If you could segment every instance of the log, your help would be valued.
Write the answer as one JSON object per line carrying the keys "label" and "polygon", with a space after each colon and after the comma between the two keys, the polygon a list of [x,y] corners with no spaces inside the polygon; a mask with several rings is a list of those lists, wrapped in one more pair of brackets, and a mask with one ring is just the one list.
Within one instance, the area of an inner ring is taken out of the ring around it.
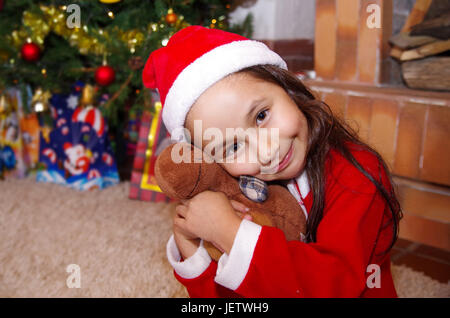
{"label": "log", "polygon": [[[433,1],[434,0],[416,0],[416,1],[408,17],[399,34],[395,36],[391,37],[390,41],[393,46],[390,51],[390,55],[399,60],[405,48],[416,47],[409,44],[404,42],[409,42],[412,40],[404,38],[409,36],[410,31],[413,26],[421,23],[424,19]],[[426,41],[416,45],[422,45],[429,42]]]}
{"label": "log", "polygon": [[423,21],[423,22],[412,27],[410,34],[413,36],[432,36],[441,39],[450,39],[450,11],[438,17],[431,19]]}
{"label": "log", "polygon": [[449,12],[450,10],[450,0],[433,0],[429,8],[428,9],[426,14],[424,20],[427,20],[435,18],[441,15],[445,12]]}
{"label": "log", "polygon": [[398,60],[400,60],[401,56],[404,51],[404,50],[399,47],[395,46],[393,46],[390,51],[390,56]]}
{"label": "log", "polygon": [[408,17],[401,31],[402,33],[406,33],[410,31],[412,26],[413,26],[420,23],[424,20],[426,14],[432,2],[432,0],[416,0],[415,4]]}
{"label": "log", "polygon": [[402,52],[399,59],[401,61],[406,61],[410,60],[419,59],[429,56],[434,55],[450,50],[450,39],[445,41],[438,41],[428,44],[422,46],[411,50],[407,50]]}
{"label": "log", "polygon": [[393,35],[389,40],[390,43],[396,47],[400,48],[401,49],[406,49],[413,48],[427,44],[433,42],[437,41],[439,40],[434,37],[430,36],[412,36],[408,33],[398,33],[400,34]]}
{"label": "log", "polygon": [[450,57],[430,57],[425,59],[409,61],[402,64],[402,72],[403,78],[408,87],[416,89],[438,90],[443,91],[450,91]]}

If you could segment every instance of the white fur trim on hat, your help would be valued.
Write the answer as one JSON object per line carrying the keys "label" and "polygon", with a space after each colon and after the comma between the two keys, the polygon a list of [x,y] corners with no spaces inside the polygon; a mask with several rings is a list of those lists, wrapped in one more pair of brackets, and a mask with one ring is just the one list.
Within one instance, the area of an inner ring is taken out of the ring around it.
{"label": "white fur trim on hat", "polygon": [[[186,67],[183,70],[176,78],[168,92],[163,110],[162,116],[165,126],[173,137],[177,138],[177,141],[187,141],[174,136],[173,132],[184,127],[185,119],[191,107],[202,93],[208,88],[221,79],[228,75],[248,67],[257,65],[270,64],[278,66],[287,70],[286,62],[277,54],[268,48],[264,43],[252,40],[243,40],[233,42],[219,46],[204,54]],[[184,138],[184,133],[180,136]]]}

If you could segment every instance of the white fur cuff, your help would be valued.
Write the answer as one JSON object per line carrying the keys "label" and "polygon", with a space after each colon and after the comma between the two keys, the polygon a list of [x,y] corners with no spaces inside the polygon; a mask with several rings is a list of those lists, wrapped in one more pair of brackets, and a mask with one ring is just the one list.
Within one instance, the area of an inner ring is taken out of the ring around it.
{"label": "white fur cuff", "polygon": [[173,234],[169,240],[166,247],[167,258],[177,274],[183,278],[188,279],[192,279],[197,277],[201,275],[209,266],[211,262],[211,259],[205,248],[203,246],[203,241],[201,241],[200,245],[196,252],[190,257],[183,261],[181,261],[181,256],[177,246]]}
{"label": "white fur cuff", "polygon": [[215,280],[219,284],[232,290],[236,290],[241,284],[247,274],[253,255],[262,227],[259,225],[244,219],[241,223],[229,255],[223,254],[219,260]]}

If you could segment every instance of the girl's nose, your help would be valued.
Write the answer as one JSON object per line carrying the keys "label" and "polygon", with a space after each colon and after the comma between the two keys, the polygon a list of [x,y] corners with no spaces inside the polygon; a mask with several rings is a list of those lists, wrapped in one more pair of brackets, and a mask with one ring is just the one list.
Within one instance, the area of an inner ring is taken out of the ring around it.
{"label": "girl's nose", "polygon": [[262,165],[268,165],[271,161],[272,157],[269,151],[270,147],[270,145],[268,146],[264,146],[259,148],[258,155],[259,163]]}
{"label": "girl's nose", "polygon": [[279,138],[273,137],[271,139],[270,137],[266,140],[259,139],[258,150],[258,159],[260,164],[265,166],[268,165],[277,160],[277,158],[279,151]]}

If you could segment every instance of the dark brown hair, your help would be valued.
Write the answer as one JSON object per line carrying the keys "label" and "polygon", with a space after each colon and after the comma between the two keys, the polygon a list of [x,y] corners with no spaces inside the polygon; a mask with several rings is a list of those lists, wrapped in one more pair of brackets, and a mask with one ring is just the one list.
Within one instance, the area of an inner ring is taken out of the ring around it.
{"label": "dark brown hair", "polygon": [[386,250],[387,253],[397,240],[399,228],[399,222],[402,217],[402,212],[393,186],[389,189],[385,188],[380,178],[375,178],[358,162],[349,150],[349,145],[352,144],[375,155],[380,164],[380,169],[384,169],[390,183],[392,185],[392,178],[386,164],[378,152],[360,140],[354,130],[345,122],[334,116],[329,106],[315,97],[294,74],[275,66],[269,65],[259,65],[243,69],[238,73],[245,73],[255,78],[274,83],[282,87],[298,106],[306,118],[308,125],[308,141],[305,167],[313,196],[313,202],[312,209],[308,214],[306,238],[308,242],[315,242],[318,226],[322,218],[325,205],[325,165],[327,156],[330,150],[334,149],[366,176],[375,186],[388,205],[391,217],[389,224],[393,227],[393,235],[391,243]]}

